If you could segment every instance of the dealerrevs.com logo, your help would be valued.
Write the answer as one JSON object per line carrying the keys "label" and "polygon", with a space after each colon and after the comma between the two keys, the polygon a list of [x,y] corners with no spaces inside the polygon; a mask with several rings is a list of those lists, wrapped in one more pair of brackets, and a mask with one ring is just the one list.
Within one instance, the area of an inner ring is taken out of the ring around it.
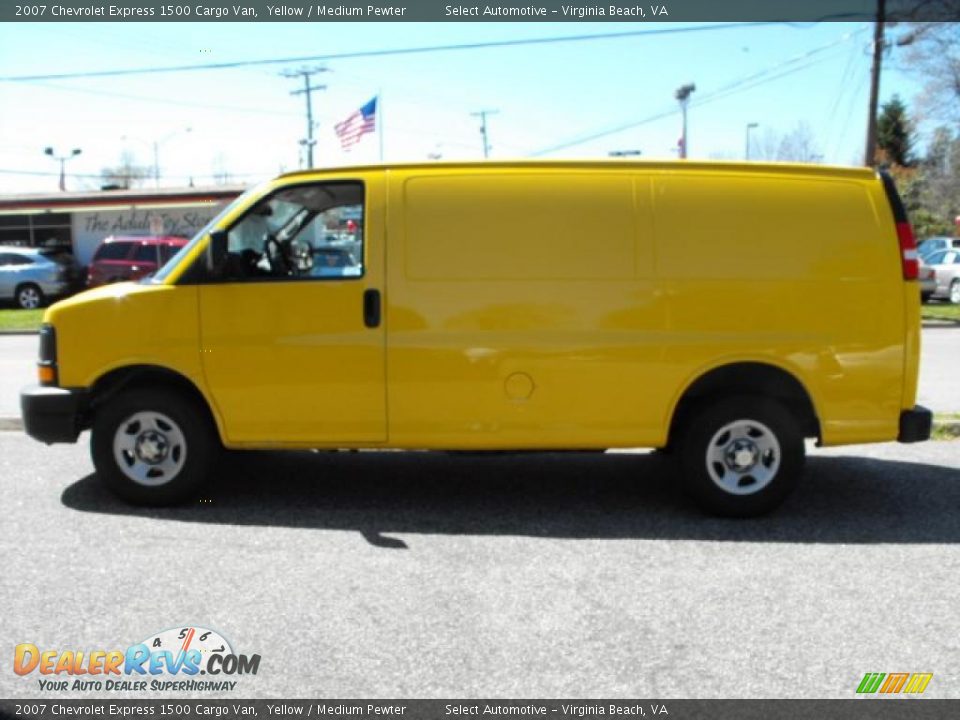
{"label": "dealerrevs.com logo", "polygon": [[80,691],[233,691],[238,683],[237,676],[257,675],[261,658],[259,654],[248,655],[235,653],[230,642],[216,631],[195,626],[166,629],[124,649],[42,649],[32,643],[22,643],[15,646],[13,669],[17,675],[36,678],[39,690],[45,692]]}

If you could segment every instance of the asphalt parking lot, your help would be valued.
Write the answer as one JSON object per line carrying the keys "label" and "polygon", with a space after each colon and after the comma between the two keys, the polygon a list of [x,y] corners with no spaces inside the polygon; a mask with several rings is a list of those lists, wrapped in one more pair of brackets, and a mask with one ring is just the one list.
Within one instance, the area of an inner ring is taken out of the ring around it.
{"label": "asphalt parking lot", "polygon": [[[194,624],[219,630],[239,652],[262,655],[259,674],[240,678],[233,697],[851,697],[866,671],[934,672],[926,696],[960,698],[960,604],[955,600],[960,554],[960,441],[814,450],[802,486],[779,512],[761,520],[731,521],[702,517],[677,492],[667,465],[659,456],[619,454],[253,453],[234,458],[196,505],[162,510],[133,509],[104,492],[93,476],[85,445],[46,447],[10,432],[0,434],[0,491],[7,509],[0,546],[4,567],[0,591],[0,637],[50,648],[122,648],[165,628]],[[38,696],[37,679],[15,676],[7,667],[0,675],[0,697]]]}
{"label": "asphalt parking lot", "polygon": [[[0,636],[46,648],[121,648],[168,628],[193,624],[220,631],[239,652],[262,655],[259,674],[240,678],[232,697],[742,697],[849,698],[866,672],[934,672],[926,697],[960,698],[960,610],[955,591],[960,562],[960,441],[811,449],[803,485],[779,512],[757,521],[725,521],[702,516],[677,491],[668,462],[649,454],[247,453],[231,457],[200,502],[184,507],[150,511],[124,505],[100,488],[83,437],[79,445],[46,447],[17,432],[0,432],[0,492],[8,509],[0,542],[3,571],[0,583]],[[925,329],[920,399],[942,413],[960,408],[951,357],[960,356],[960,328]],[[22,382],[31,381],[35,336],[0,337],[0,418]],[[0,697],[43,697],[34,677],[17,677],[8,667],[0,673]]]}

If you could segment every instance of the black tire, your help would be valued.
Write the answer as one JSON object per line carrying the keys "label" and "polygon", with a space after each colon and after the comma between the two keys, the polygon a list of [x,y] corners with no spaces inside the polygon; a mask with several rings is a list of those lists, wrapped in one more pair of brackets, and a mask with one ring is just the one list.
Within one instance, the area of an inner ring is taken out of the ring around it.
{"label": "black tire", "polygon": [[949,294],[948,298],[951,303],[956,304],[960,304],[960,279],[954,279],[950,285]]}
{"label": "black tire", "polygon": [[218,458],[220,443],[206,409],[177,390],[135,388],[122,393],[95,413],[91,442],[91,455],[99,478],[109,490],[128,502],[139,505],[160,506],[181,503],[194,497],[201,489]]}
{"label": "black tire", "polygon": [[748,396],[735,396],[699,406],[688,417],[678,447],[681,472],[685,490],[703,510],[711,514],[729,517],[753,517],[768,513],[781,504],[795,487],[802,473],[804,462],[804,446],[802,434],[794,417],[779,403],[772,399]]}
{"label": "black tire", "polygon": [[921,293],[921,303],[924,304],[930,303],[929,302],[932,296],[932,293]]}
{"label": "black tire", "polygon": [[23,309],[36,309],[42,307],[45,301],[44,295],[40,287],[33,283],[24,283],[16,288],[14,295],[14,301],[18,308]]}

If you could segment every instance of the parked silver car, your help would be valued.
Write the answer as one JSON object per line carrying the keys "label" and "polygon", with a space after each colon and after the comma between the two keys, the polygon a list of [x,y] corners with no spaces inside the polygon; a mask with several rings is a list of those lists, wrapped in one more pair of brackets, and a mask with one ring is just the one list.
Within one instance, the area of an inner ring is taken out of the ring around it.
{"label": "parked silver car", "polygon": [[926,257],[925,263],[933,269],[935,274],[935,285],[931,297],[948,299],[951,303],[960,304],[960,249],[956,250],[942,250]]}
{"label": "parked silver car", "polygon": [[49,298],[63,296],[75,289],[79,270],[71,256],[49,249],[6,246],[0,246],[0,300],[12,299],[18,308],[29,309],[39,308]]}

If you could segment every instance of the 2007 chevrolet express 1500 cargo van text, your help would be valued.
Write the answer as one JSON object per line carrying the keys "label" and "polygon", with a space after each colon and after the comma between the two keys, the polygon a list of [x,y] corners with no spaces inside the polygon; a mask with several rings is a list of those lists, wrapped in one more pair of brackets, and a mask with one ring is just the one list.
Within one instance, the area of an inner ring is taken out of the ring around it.
{"label": "2007 chevrolet express 1500 cargo van text", "polygon": [[919,296],[914,238],[891,179],[872,170],[759,164],[569,162],[387,166],[291,173],[240,196],[149,280],[94,289],[48,308],[40,336],[39,386],[24,389],[21,397],[26,431],[43,442],[75,442],[82,429],[92,428],[92,455],[99,478],[132,503],[179,502],[196,493],[222,448],[596,449],[643,446],[667,449],[677,458],[686,489],[709,512],[754,516],[780,504],[801,475],[806,437],[827,445],[928,439],[931,413],[915,404],[919,356]]}

